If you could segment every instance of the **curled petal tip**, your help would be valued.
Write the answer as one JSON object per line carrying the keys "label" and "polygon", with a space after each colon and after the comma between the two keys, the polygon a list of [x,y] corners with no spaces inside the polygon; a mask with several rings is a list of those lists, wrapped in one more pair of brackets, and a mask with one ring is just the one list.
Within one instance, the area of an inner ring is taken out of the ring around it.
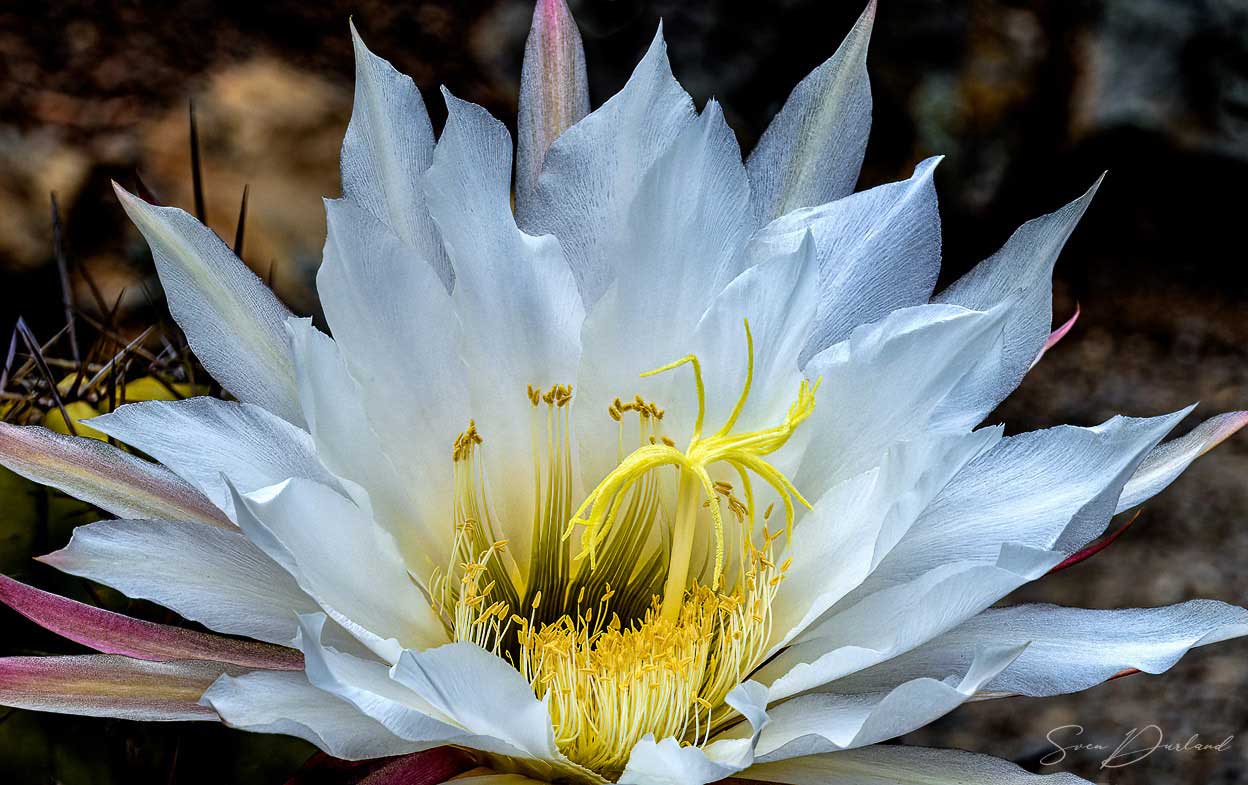
{"label": "curled petal tip", "polygon": [[1235,411],[1224,414],[1210,422],[1215,423],[1212,433],[1201,454],[1205,454],[1248,425],[1248,411]]}

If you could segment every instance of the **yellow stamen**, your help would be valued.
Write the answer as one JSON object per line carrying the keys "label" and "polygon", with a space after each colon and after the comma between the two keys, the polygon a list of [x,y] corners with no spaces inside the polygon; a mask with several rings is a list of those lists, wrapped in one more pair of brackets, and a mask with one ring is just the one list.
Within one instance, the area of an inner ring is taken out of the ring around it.
{"label": "yellow stamen", "polygon": [[[709,437],[702,437],[705,415],[705,388],[700,360],[692,354],[641,375],[650,376],[688,364],[692,367],[699,408],[689,446],[683,453],[667,442],[643,445],[622,460],[585,499],[572,516],[564,535],[566,540],[577,525],[584,527],[581,552],[577,559],[588,558],[591,568],[597,567],[597,549],[614,523],[624,494],[644,476],[663,466],[677,466],[681,473],[671,557],[662,606],[664,618],[671,620],[679,607],[681,595],[687,585],[689,563],[694,541],[691,530],[696,519],[696,507],[688,497],[696,493],[699,484],[710,506],[716,549],[712,585],[718,585],[724,567],[725,533],[714,485],[707,468],[721,462],[734,467],[748,486],[747,471],[759,476],[775,490],[785,506],[786,533],[791,535],[796,501],[809,509],[810,505],[785,476],[762,458],[783,447],[797,427],[812,414],[818,383],[803,381],[783,423],[771,428],[737,434],[731,432],[745,407],[752,384],[754,367],[754,347],[748,320],[745,324],[748,357],[746,378],[737,402],[722,427]],[[644,406],[640,399],[634,404],[616,404],[616,409]],[[747,497],[753,498],[753,489],[747,489]]]}
{"label": "yellow stamen", "polygon": [[[818,385],[803,381],[783,421],[766,429],[733,433],[747,405],[754,379],[754,341],[746,321],[747,365],[741,392],[721,428],[705,436],[706,395],[701,362],[692,354],[642,375],[650,376],[690,365],[699,404],[689,444],[682,452],[663,430],[664,409],[640,396],[612,400],[606,413],[619,424],[616,465],[574,510],[570,385],[526,389],[531,408],[533,471],[532,548],[524,573],[494,527],[479,450],[484,441],[474,422],[454,442],[454,543],[445,566],[429,582],[434,604],[453,640],[470,641],[509,659],[549,707],[558,747],[569,759],[610,779],[621,773],[632,747],[646,734],[702,745],[736,716],[724,702],[728,693],[762,663],[772,638],[772,603],[789,563],[773,559],[777,534],[767,527],[772,505],[763,513],[761,532],[756,532],[756,479],[773,488],[785,510],[785,532],[791,532],[797,503],[810,506],[789,480],[767,460],[811,414]],[[637,414],[636,448],[625,454],[626,427]],[[675,506],[669,510],[670,476],[658,469],[676,468]],[[710,474],[721,463],[736,475],[731,483]],[[699,529],[702,507],[708,509],[710,530]]]}

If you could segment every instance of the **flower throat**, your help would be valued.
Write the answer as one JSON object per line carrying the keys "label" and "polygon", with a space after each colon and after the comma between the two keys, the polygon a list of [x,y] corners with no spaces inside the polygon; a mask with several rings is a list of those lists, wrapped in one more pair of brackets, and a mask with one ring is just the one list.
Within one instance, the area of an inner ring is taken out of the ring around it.
{"label": "flower throat", "polygon": [[[479,453],[484,441],[473,423],[454,443],[454,552],[430,584],[435,604],[453,640],[471,641],[508,659],[548,703],[559,749],[575,763],[603,774],[620,772],[633,745],[646,734],[693,743],[704,741],[733,713],[723,702],[729,691],[762,662],[771,636],[771,604],[788,565],[773,562],[777,539],[791,532],[796,504],[809,505],[790,481],[764,458],[782,447],[813,410],[818,383],[802,382],[784,420],[772,428],[734,434],[753,381],[754,347],[747,321],[748,371],[739,399],[721,428],[704,436],[705,390],[700,360],[692,354],[642,375],[649,376],[691,366],[699,408],[689,444],[683,451],[663,431],[664,409],[639,397],[611,402],[606,413],[619,424],[615,466],[574,508],[570,416],[573,388],[559,384],[543,392],[529,387],[533,465],[532,553],[526,570],[520,569],[491,517]],[[769,526],[773,505],[758,515],[754,483],[759,478],[775,492],[784,509],[784,528],[775,532]],[[710,468],[729,467],[738,484],[712,479]],[[637,447],[625,450],[635,423]]]}

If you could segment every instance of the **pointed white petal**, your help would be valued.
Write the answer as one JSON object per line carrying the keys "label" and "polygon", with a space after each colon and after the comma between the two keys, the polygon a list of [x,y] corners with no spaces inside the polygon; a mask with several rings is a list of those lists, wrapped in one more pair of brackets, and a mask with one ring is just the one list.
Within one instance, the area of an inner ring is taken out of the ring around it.
{"label": "pointed white petal", "polygon": [[1058,552],[1009,544],[1001,547],[995,560],[990,562],[960,561],[942,565],[915,579],[873,591],[859,600],[853,592],[821,620],[807,628],[792,644],[752,677],[769,685],[769,699],[775,701],[813,689],[836,691],[835,680],[890,659],[953,627],[1024,584],[1042,577],[1063,558]]}
{"label": "pointed white petal", "polygon": [[229,526],[228,518],[201,493],[165,467],[143,460],[97,439],[64,435],[37,426],[16,426],[0,422],[0,464],[25,478],[57,489],[120,517],[142,517],[187,519],[208,524]]}
{"label": "pointed white petal", "polygon": [[257,671],[236,677],[223,676],[204,693],[203,704],[213,709],[231,727],[252,732],[291,735],[308,741],[329,755],[348,760],[358,760],[411,753],[421,750],[421,745],[399,739],[374,720],[366,716],[346,702],[311,685],[304,673]]}
{"label": "pointed white petal", "polygon": [[871,122],[872,101],[866,63],[867,49],[875,14],[875,4],[872,0],[834,55],[800,82],[763,135],[747,163],[757,214],[765,222],[797,209],[821,204],[845,197],[853,191],[865,153]]}
{"label": "pointed white petal", "polygon": [[692,350],[699,357],[711,386],[707,388],[706,419],[711,424],[725,421],[746,381],[749,357],[744,339],[743,322],[748,319],[754,345],[754,369],[749,398],[738,422],[738,431],[748,431],[780,423],[802,380],[797,360],[816,314],[818,270],[817,253],[813,236],[808,234],[794,253],[781,253],[746,269],[721,291],[699,321],[693,335]]}
{"label": "pointed white petal", "polygon": [[931,501],[966,464],[995,444],[1001,437],[1001,429],[984,429],[970,434],[929,435],[894,445],[884,456],[880,467],[836,485],[814,504],[814,509],[800,519],[794,536],[796,544],[784,558],[793,558],[773,604],[773,624],[777,638],[773,648],[787,643],[858,585],[889,553]]}
{"label": "pointed white petal", "polygon": [[752,237],[745,253],[751,258],[797,248],[808,231],[814,235],[819,257],[819,302],[815,322],[800,361],[804,365],[821,350],[847,337],[854,327],[881,319],[896,309],[928,302],[939,272],[941,242],[939,215],[933,177],[939,157],[920,162],[909,180],[882,185],[821,206],[798,210],[771,222]]}
{"label": "pointed white petal", "polygon": [[0,705],[40,711],[147,721],[216,720],[217,716],[213,710],[197,703],[202,693],[223,673],[234,668],[215,662],[189,661],[153,662],[112,655],[85,655],[48,657],[0,657]]}
{"label": "pointed white petal", "polygon": [[460,358],[461,329],[450,297],[428,264],[364,211],[344,200],[326,202],[328,234],[318,280],[329,327],[363,396],[365,412],[403,480],[429,497],[419,513],[443,516],[445,501],[451,493],[451,463],[447,457],[455,436],[464,429],[472,416],[464,364]]}
{"label": "pointed white petal", "polygon": [[133,598],[150,600],[215,630],[289,646],[296,632],[297,614],[315,611],[318,606],[299,588],[291,576],[247,540],[242,531],[182,521],[109,520],[75,528],[69,545],[39,559],[67,573],[101,582]]}
{"label": "pointed white petal", "polygon": [[1039,548],[1053,548],[1069,555],[1102,533],[1114,512],[1122,488],[1152,448],[1191,410],[1186,410],[1155,418],[1115,418],[1093,428],[1063,426],[1007,437],[960,472],[931,505],[892,552],[878,577],[894,581],[915,576],[942,563],[969,558],[992,559],[1002,543],[1011,542]]}
{"label": "pointed white petal", "polygon": [[172,314],[185,333],[190,346],[206,370],[227,390],[243,402],[256,404],[297,425],[301,422],[292,360],[283,324],[290,312],[216,234],[179,208],[152,206],[113,184],[121,205],[149,243]]}
{"label": "pointed white petal", "polygon": [[471,643],[458,642],[425,651],[405,650],[390,673],[396,681],[415,692],[449,720],[483,739],[494,739],[511,748],[511,753],[546,761],[561,761],[562,757],[555,745],[553,728],[546,704],[535,697],[530,686],[515,668],[502,659]]}
{"label": "pointed white petal", "polygon": [[813,415],[798,431],[795,440],[806,444],[800,467],[791,477],[805,495],[816,496],[835,483],[875,466],[889,445],[923,431],[935,407],[964,374],[974,359],[999,336],[1001,313],[971,311],[955,307],[926,305],[899,310],[877,323],[856,328],[847,340],[832,346],[811,360],[805,371],[810,378],[822,378]]}
{"label": "pointed white petal", "polygon": [[558,136],[589,113],[590,105],[584,51],[579,30],[564,0],[537,0],[525,49],[519,98],[516,175],[516,193],[517,213],[523,215],[539,176],[548,149]]}
{"label": "pointed white petal", "polygon": [[[500,482],[520,466],[527,472],[532,464],[531,419],[533,410],[525,385],[543,389],[573,382],[580,353],[579,331],[583,317],[582,301],[555,237],[532,237],[517,229],[510,207],[511,142],[506,128],[480,107],[445,94],[450,115],[426,179],[430,208],[439,225],[458,275],[452,300],[461,325],[460,351],[469,370],[471,412],[485,441],[481,454],[492,483],[491,502],[501,520],[531,520],[533,508],[531,483]],[[508,531],[511,549],[518,559],[527,559],[527,524]],[[468,422],[452,423],[462,430]]]}
{"label": "pointed white petal", "polygon": [[533,234],[552,234],[560,238],[584,302],[591,306],[606,290],[621,262],[612,255],[612,243],[627,231],[627,216],[649,167],[696,116],[691,99],[672,75],[661,29],[622,91],[564,133],[548,149],[543,171],[522,228]]}
{"label": "pointed white petal", "polygon": [[129,404],[90,420],[91,427],[139,449],[160,461],[208,496],[212,503],[233,517],[235,512],[223,475],[246,493],[291,477],[302,477],[337,486],[337,480],[321,463],[312,439],[306,432],[258,406],[203,397],[175,401],[151,401]]}
{"label": "pointed white petal", "polygon": [[770,722],[763,730],[756,749],[756,759],[762,762],[801,757],[875,744],[917,729],[937,719],[968,700],[1021,654],[1026,645],[1007,646],[994,644],[981,647],[966,668],[947,671],[934,678],[922,677],[909,680],[885,692],[854,694],[817,693],[801,696],[769,709]]}
{"label": "pointed white petal", "polygon": [[1088,689],[1130,669],[1156,674],[1166,671],[1191,649],[1248,634],[1248,610],[1209,600],[1197,600],[1171,606],[1145,609],[1099,610],[1042,605],[990,608],[931,641],[896,658],[837,682],[832,689],[855,692],[880,690],[908,679],[965,667],[977,646],[991,642],[1008,645],[1030,643],[1026,652],[984,687],[984,697],[1003,695],[1051,696]]}
{"label": "pointed white petal", "polygon": [[[685,745],[670,737],[657,741],[649,733],[633,747],[625,769],[618,779],[619,785],[704,785],[726,779],[747,767],[752,760],[748,740],[727,740],[717,741],[704,747]],[[734,753],[726,760],[719,760],[715,752],[728,750]]]}
{"label": "pointed white petal", "polygon": [[437,710],[417,694],[391,679],[388,666],[380,661],[353,656],[324,645],[320,637],[327,618],[322,614],[301,616],[299,647],[305,654],[307,677],[312,684],[356,707],[359,711],[380,723],[399,738],[431,747],[451,743],[459,744],[468,734],[461,729],[448,724]]}
{"label": "pointed white petal", "polygon": [[622,785],[703,785],[725,779],[750,766],[754,759],[754,748],[761,732],[769,720],[766,710],[766,687],[751,681],[745,681],[728,693],[725,703],[738,711],[747,721],[741,725],[750,729],[739,738],[724,738],[702,745],[686,745],[671,737],[656,741],[649,733],[634,745],[625,768],[618,781]]}
{"label": "pointed white petal", "polygon": [[[418,483],[409,468],[408,481],[404,480],[365,410],[365,392],[350,373],[338,343],[315,328],[310,320],[292,319],[288,324],[295,353],[303,410],[320,459],[332,472],[364,487],[379,521],[396,540],[408,568],[427,580],[438,557],[449,552],[450,542],[449,530],[440,514],[446,501],[434,483]],[[432,515],[425,513],[436,506]]]}
{"label": "pointed white petal", "polygon": [[[628,230],[612,243],[614,258],[626,259],[607,295],[589,311],[582,336],[584,358],[576,386],[581,398],[599,404],[578,411],[578,435],[584,420],[605,421],[603,408],[617,395],[628,397],[635,391],[662,403],[673,415],[664,425],[669,436],[679,441],[689,438],[696,406],[690,395],[692,388],[684,374],[666,374],[641,384],[639,374],[685,355],[695,348],[688,339],[715,296],[741,271],[744,259],[739,253],[748,229],[749,188],[736,140],[717,103],[711,102],[698,120],[686,127],[646,174],[628,217]],[[738,380],[712,374],[707,394],[718,402],[726,398],[725,413],[741,390]],[[745,353],[743,326],[739,320],[726,335],[716,337],[743,360]]]}
{"label": "pointed white petal", "polygon": [[1019,227],[1002,248],[934,298],[933,302],[948,303],[981,310],[1005,304],[1008,308],[1003,341],[977,363],[975,368],[942,405],[936,419],[950,427],[970,428],[982,421],[1019,383],[1043,349],[1052,326],[1052,271],[1058,255],[1088,206],[1100,183],[1099,179],[1084,195],[1054,213],[1031,220]]}
{"label": "pointed white petal", "polygon": [[341,173],[344,196],[365,209],[383,223],[435,271],[447,290],[451,288],[454,275],[426,206],[420,177],[431,163],[434,144],[433,130],[419,90],[411,79],[395,70],[391,64],[368,50],[352,23],[351,30],[356,60],[354,106],[341,151]]}
{"label": "pointed white petal", "polygon": [[1171,483],[1197,459],[1248,424],[1248,412],[1238,411],[1216,416],[1205,421],[1182,437],[1164,443],[1152,450],[1127,483],[1118,501],[1117,512],[1121,512],[1141,504],[1163,490]]}
{"label": "pointed white petal", "polygon": [[771,685],[773,699],[815,687],[895,656],[949,630],[1027,582],[1037,578],[1105,529],[1124,483],[1145,455],[1186,412],[1150,419],[1116,418],[1097,428],[1062,427],[1005,438],[970,462],[948,482],[869,577],[810,627],[755,678]]}
{"label": "pointed white petal", "polygon": [[294,575],[299,584],[333,618],[379,656],[393,663],[405,646],[427,648],[446,642],[445,632],[423,592],[412,581],[392,537],[374,522],[362,492],[353,501],[324,485],[303,479],[293,479],[242,496],[234,494],[239,526],[255,544]]}
{"label": "pointed white petal", "polygon": [[1068,773],[1041,775],[1032,774],[1008,761],[963,751],[924,748],[896,745],[876,745],[837,753],[803,757],[757,765],[743,773],[743,779],[797,785],[1093,785],[1087,781]]}

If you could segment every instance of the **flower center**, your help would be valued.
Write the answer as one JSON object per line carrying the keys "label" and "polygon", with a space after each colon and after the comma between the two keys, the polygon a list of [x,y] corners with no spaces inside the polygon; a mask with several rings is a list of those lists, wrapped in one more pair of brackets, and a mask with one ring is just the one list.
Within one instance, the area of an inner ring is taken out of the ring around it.
{"label": "flower center", "polygon": [[[754,478],[762,478],[784,505],[786,534],[791,534],[796,502],[809,506],[791,482],[764,458],[782,447],[812,411],[818,383],[802,382],[783,422],[769,429],[734,433],[753,381],[754,341],[745,323],[749,365],[741,394],[724,424],[710,436],[704,436],[705,392],[701,363],[693,354],[642,375],[648,376],[691,365],[699,409],[688,446],[682,451],[662,432],[663,410],[639,397],[627,403],[617,398],[607,411],[620,425],[616,465],[573,510],[570,411],[572,388],[557,385],[544,393],[528,388],[533,410],[534,497],[532,557],[524,575],[497,531],[487,503],[478,450],[483,440],[473,424],[456,440],[453,451],[455,485],[453,554],[430,586],[437,607],[454,641],[471,641],[508,658],[548,703],[560,750],[574,762],[604,774],[618,774],[635,743],[646,735],[702,744],[734,714],[723,702],[730,691],[762,662],[771,633],[771,604],[788,565],[772,561],[780,533],[769,530],[772,505],[757,520]],[[638,419],[638,447],[624,454],[625,428],[634,413]],[[716,466],[728,468],[740,482],[742,499],[730,483],[711,477]]]}

